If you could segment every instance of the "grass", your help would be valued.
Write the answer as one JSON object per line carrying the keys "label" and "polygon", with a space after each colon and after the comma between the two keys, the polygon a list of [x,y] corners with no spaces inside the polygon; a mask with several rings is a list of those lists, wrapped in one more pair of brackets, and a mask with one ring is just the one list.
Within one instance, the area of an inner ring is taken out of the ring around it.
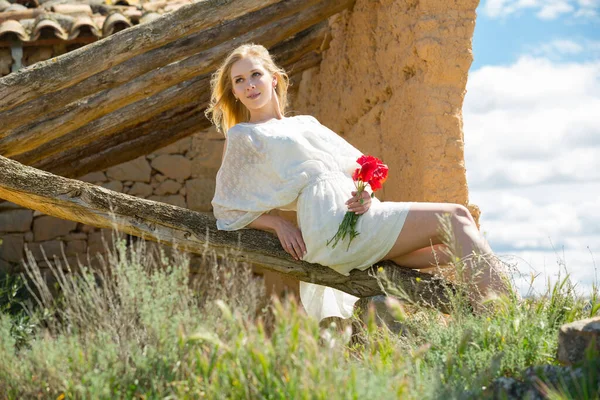
{"label": "grass", "polygon": [[[117,237],[103,268],[94,272],[80,266],[78,273],[64,274],[71,266],[52,269],[57,285],[47,286],[39,267],[31,257],[26,266],[28,281],[11,276],[0,288],[0,398],[165,399],[307,399],[488,398],[508,396],[498,388],[499,378],[527,379],[527,367],[556,368],[557,330],[562,324],[598,314],[597,289],[591,301],[578,295],[568,275],[540,295],[520,300],[506,298],[495,300],[493,311],[474,315],[460,298],[465,295],[459,289],[451,316],[436,310],[387,299],[388,311],[403,325],[402,334],[395,334],[379,323],[373,307],[353,319],[354,332],[334,325],[323,327],[305,315],[293,299],[264,301],[261,282],[256,281],[247,265],[234,263],[227,257],[219,261],[207,248],[200,274],[191,273],[189,257],[176,251],[171,256],[140,241],[129,244]],[[597,357],[592,354],[584,366],[552,385],[539,371],[536,386],[550,398],[598,398]]]}

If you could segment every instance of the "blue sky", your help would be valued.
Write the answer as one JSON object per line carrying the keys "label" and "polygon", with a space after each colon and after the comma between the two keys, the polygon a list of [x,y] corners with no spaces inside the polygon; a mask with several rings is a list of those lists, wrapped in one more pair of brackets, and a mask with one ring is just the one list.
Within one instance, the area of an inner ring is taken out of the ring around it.
{"label": "blue sky", "polygon": [[538,276],[531,287],[536,292],[543,292],[548,281],[555,282],[566,270],[577,283],[582,293],[589,292],[600,267],[600,0],[482,0],[479,6],[473,42],[474,61],[470,71],[463,111],[465,140],[465,155],[471,202],[482,208],[481,226],[494,250],[518,269],[517,284],[524,295],[530,289],[531,273]]}

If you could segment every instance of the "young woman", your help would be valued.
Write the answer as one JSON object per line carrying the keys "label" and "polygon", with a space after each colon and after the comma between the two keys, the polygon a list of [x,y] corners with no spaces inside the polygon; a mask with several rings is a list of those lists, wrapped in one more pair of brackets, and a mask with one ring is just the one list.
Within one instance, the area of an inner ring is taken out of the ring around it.
{"label": "young woman", "polygon": [[[286,72],[276,66],[268,52],[263,46],[250,44],[238,47],[224,61],[213,77],[211,102],[207,114],[219,130],[225,133],[226,139],[221,168],[217,175],[215,195],[212,203],[219,230],[251,228],[275,232],[285,250],[296,259],[324,265],[346,275],[353,269],[366,269],[381,260],[391,260],[404,267],[427,268],[435,263],[432,248],[443,246],[439,231],[438,214],[449,214],[462,257],[479,254],[488,256],[477,272],[469,270],[477,290],[482,297],[494,292],[506,293],[509,288],[500,272],[500,265],[482,236],[468,210],[460,204],[430,203],[382,202],[365,191],[361,198],[357,198],[351,174],[359,166],[356,161],[362,153],[311,116],[285,117],[288,83]],[[301,300],[308,313],[320,319],[331,316],[350,317],[356,297],[331,288],[300,282]],[[356,227],[360,233],[348,247],[342,243],[334,248],[327,246],[327,240],[334,236],[347,210],[361,214]],[[281,217],[265,214],[272,209],[297,210],[298,227]],[[437,252],[437,263],[446,264],[444,252]]]}

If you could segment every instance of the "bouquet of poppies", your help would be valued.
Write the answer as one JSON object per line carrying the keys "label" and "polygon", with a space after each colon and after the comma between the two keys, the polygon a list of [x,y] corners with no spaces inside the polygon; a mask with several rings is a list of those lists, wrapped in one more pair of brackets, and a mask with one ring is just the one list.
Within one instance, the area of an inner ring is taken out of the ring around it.
{"label": "bouquet of poppies", "polygon": [[[387,178],[388,172],[388,166],[376,157],[362,155],[357,161],[361,166],[355,170],[352,177],[357,190],[357,195],[362,205],[362,193],[365,189],[367,184],[370,186],[372,191],[371,197],[374,197],[374,192],[380,189]],[[340,240],[344,240],[349,235],[348,251],[351,241],[360,234],[355,229],[357,221],[360,216],[354,212],[346,212],[343,220],[339,227],[337,233],[326,244],[333,243],[332,248],[334,248]]]}

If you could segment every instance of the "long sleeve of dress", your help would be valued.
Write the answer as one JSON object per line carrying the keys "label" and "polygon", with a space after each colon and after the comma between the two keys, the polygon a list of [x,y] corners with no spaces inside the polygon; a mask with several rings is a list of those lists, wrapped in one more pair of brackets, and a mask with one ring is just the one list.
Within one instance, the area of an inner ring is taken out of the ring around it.
{"label": "long sleeve of dress", "polygon": [[212,201],[213,211],[216,218],[218,229],[231,231],[241,229],[269,210],[282,207],[294,201],[306,180],[306,174],[293,168],[282,169],[277,143],[262,135],[257,134],[247,127],[235,126],[228,131],[228,143],[221,167],[217,173],[215,193]]}

